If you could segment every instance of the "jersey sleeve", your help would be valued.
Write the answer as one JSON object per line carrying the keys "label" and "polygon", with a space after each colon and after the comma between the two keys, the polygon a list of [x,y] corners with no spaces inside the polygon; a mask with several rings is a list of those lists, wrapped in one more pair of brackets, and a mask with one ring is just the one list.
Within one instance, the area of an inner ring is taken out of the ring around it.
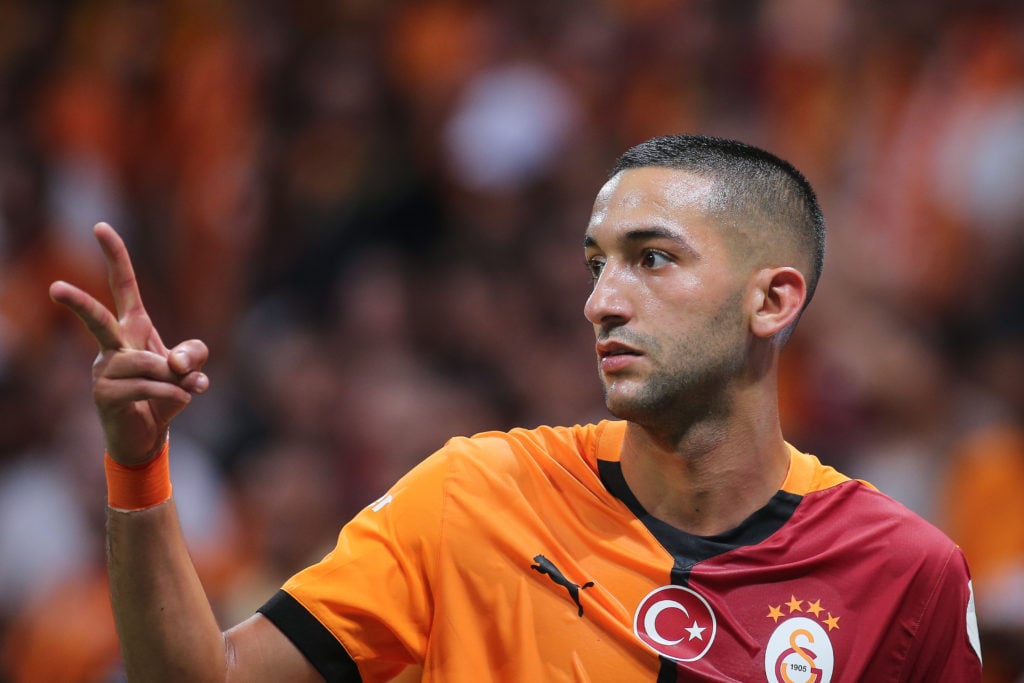
{"label": "jersey sleeve", "polygon": [[937,682],[978,683],[982,680],[982,663],[978,629],[974,607],[973,590],[967,565],[962,551],[954,546],[939,577],[937,584],[916,624],[917,632],[908,655],[903,680],[913,683],[933,683]]}
{"label": "jersey sleeve", "polygon": [[448,459],[443,449],[412,470],[383,496],[366,507],[341,530],[336,546],[323,560],[293,576],[260,610],[298,647],[328,681],[383,681],[391,679],[407,666],[422,662],[433,616],[432,581],[440,536]]}

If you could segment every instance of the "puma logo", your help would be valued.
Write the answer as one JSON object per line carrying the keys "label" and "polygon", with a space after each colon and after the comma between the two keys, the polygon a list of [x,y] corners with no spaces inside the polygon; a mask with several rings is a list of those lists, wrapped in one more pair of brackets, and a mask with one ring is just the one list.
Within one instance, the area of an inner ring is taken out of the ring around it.
{"label": "puma logo", "polygon": [[547,575],[554,583],[565,588],[571,598],[578,608],[578,616],[582,617],[584,613],[580,598],[581,590],[592,587],[594,584],[592,580],[582,585],[569,581],[555,565],[544,556],[539,554],[532,558],[536,564],[531,564],[530,568],[543,575]]}

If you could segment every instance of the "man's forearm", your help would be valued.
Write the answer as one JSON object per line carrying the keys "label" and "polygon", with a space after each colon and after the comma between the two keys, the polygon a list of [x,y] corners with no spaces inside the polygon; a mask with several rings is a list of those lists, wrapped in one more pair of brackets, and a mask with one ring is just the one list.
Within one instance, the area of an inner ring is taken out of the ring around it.
{"label": "man's forearm", "polygon": [[107,551],[112,604],[127,675],[130,681],[224,681],[226,662],[223,636],[188,553],[173,500],[141,511],[125,512],[108,509],[108,526]]}

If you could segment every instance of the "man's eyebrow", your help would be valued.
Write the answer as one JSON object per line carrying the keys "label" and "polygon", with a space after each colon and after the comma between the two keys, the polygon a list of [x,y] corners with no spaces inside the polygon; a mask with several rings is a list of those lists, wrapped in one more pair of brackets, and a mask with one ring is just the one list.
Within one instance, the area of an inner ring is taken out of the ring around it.
{"label": "man's eyebrow", "polygon": [[[669,240],[690,253],[697,254],[692,245],[678,232],[662,226],[651,226],[629,230],[616,239],[624,243],[639,243],[657,239]],[[588,233],[584,238],[584,248],[597,247],[597,241]]]}

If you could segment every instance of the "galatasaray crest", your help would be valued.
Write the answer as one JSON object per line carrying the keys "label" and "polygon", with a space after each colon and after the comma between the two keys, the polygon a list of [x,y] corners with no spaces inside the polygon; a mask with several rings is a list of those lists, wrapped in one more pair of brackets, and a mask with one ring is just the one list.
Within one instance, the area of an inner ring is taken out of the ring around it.
{"label": "galatasaray crest", "polygon": [[829,633],[838,629],[840,619],[822,606],[820,600],[808,601],[791,596],[790,601],[769,607],[768,617],[777,624],[768,642],[765,653],[765,672],[768,683],[830,683],[834,670],[834,653]]}

